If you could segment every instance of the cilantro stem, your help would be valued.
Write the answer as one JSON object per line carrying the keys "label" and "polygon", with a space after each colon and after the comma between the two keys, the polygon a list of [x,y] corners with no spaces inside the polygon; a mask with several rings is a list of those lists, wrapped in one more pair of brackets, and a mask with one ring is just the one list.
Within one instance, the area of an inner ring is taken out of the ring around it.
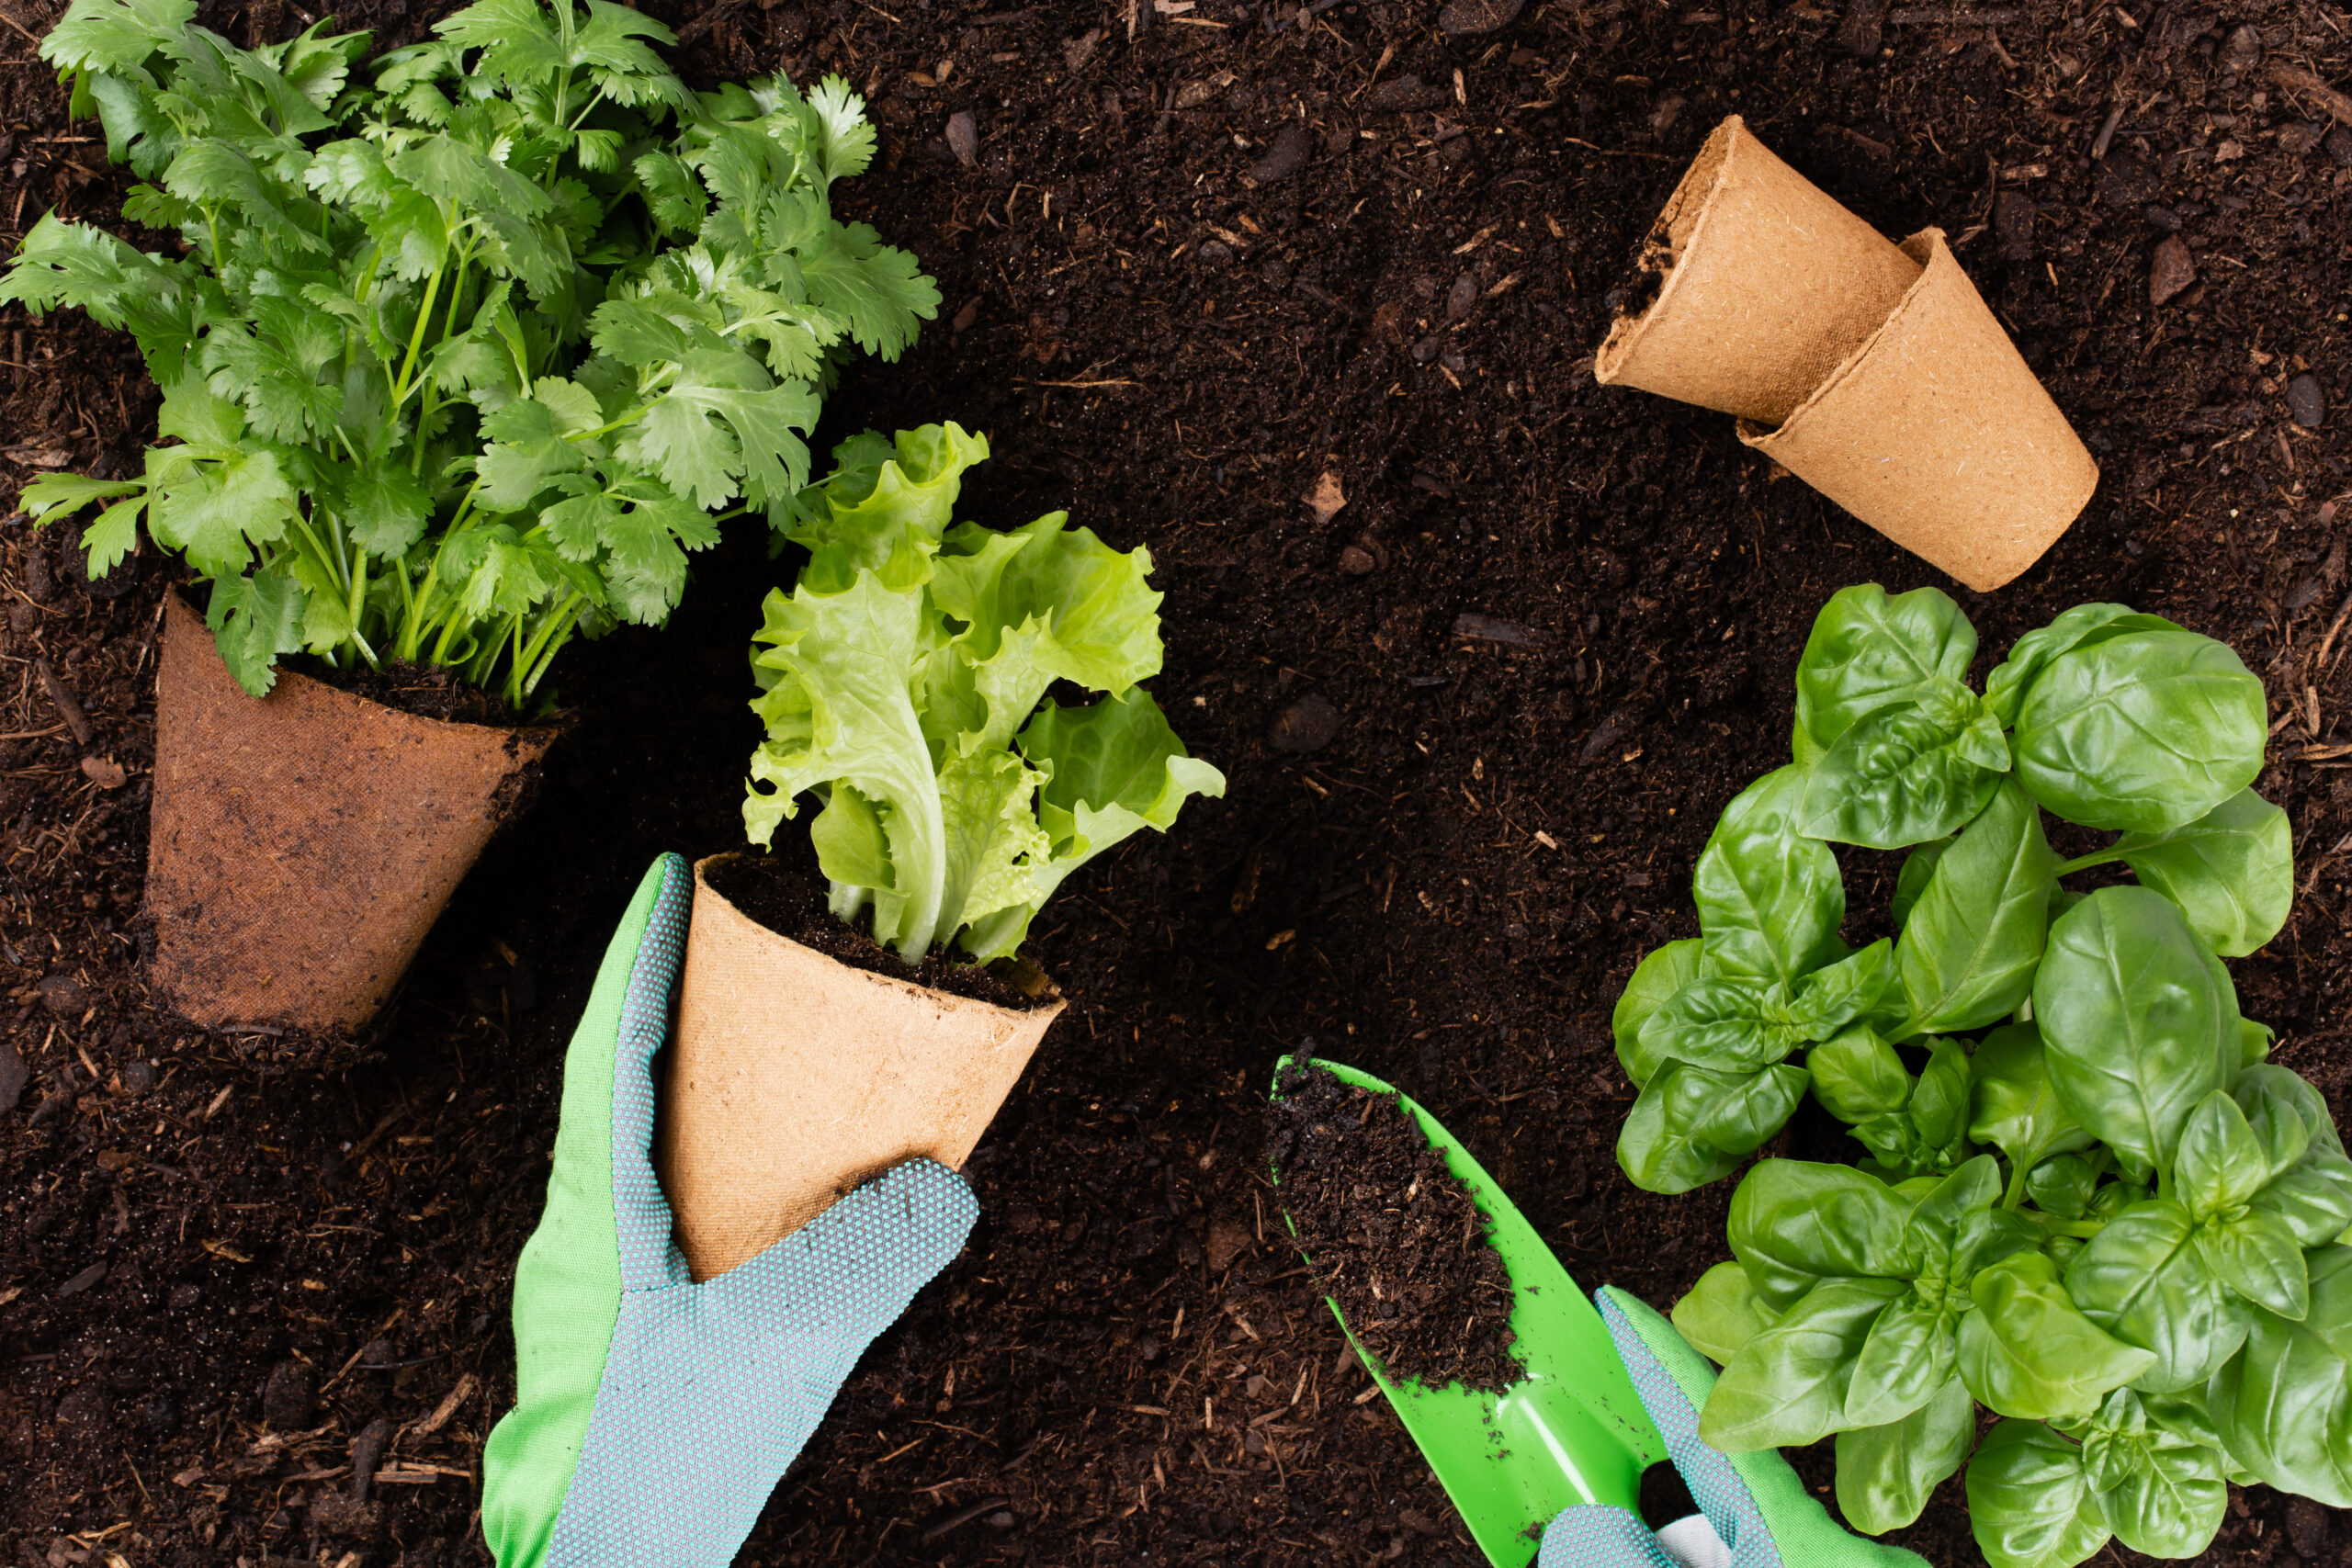
{"label": "cilantro stem", "polygon": [[[447,264],[446,255],[442,266],[436,268],[428,281],[424,299],[421,304],[407,349],[404,363],[393,389],[395,407],[403,400],[421,350],[424,336],[444,277]],[[424,435],[421,423],[417,436],[421,444]]]}
{"label": "cilantro stem", "polygon": [[531,694],[556,653],[569,639],[570,634],[586,603],[583,594],[576,588],[554,614],[546,619],[529,644],[518,655],[509,681],[520,682],[512,689],[516,706]]}

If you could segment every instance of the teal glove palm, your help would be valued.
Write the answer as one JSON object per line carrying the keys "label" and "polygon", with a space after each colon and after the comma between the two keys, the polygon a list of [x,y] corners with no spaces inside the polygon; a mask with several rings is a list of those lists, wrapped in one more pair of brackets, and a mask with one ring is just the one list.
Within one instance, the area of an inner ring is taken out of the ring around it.
{"label": "teal glove palm", "polygon": [[665,1041],[694,890],[687,863],[670,853],[650,870],[613,940],[566,1060],[561,1113],[546,1212],[518,1262],[514,1305],[518,1404],[493,1429],[485,1454],[484,1535],[501,1568],[613,1568],[640,1564],[694,1568],[728,1562],[865,1348],[964,1245],[978,1208],[961,1178],[932,1161],[909,1161],[861,1189],[756,1258],[697,1285],[672,1239],[672,1214],[650,1163],[655,1095],[649,1065]]}
{"label": "teal glove palm", "polygon": [[1623,1508],[1597,1505],[1570,1507],[1553,1519],[1542,1540],[1537,1568],[1927,1568],[1923,1560],[1908,1551],[1855,1537],[1836,1524],[1776,1450],[1725,1455],[1704,1443],[1698,1435],[1698,1414],[1714,1382],[1715,1373],[1671,1324],[1639,1299],[1611,1286],[1595,1292],[1595,1301],[1642,1401],[1702,1514],[1653,1534],[1638,1516]]}

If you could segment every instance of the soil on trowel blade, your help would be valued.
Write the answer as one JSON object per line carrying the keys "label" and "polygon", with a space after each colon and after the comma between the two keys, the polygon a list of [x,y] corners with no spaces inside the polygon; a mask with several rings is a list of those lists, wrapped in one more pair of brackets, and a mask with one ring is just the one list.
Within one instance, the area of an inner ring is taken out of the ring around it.
{"label": "soil on trowel blade", "polygon": [[1488,1239],[1489,1224],[1393,1095],[1380,1096],[1343,1083],[1327,1070],[1286,1068],[1266,1115],[1267,1154],[1279,1178],[1282,1200],[1321,1287],[1332,1297],[1360,1343],[1377,1357],[1391,1377],[1439,1388],[1456,1382],[1475,1390],[1500,1391],[1522,1375],[1509,1322],[1512,1300],[1509,1271]]}

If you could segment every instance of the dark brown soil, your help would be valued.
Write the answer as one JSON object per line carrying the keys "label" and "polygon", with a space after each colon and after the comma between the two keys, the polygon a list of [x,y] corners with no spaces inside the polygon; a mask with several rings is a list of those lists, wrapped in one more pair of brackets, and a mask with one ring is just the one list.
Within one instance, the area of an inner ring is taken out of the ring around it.
{"label": "dark brown soil", "polygon": [[787,829],[776,849],[767,853],[746,850],[718,857],[704,869],[708,886],[759,924],[855,968],[1000,1006],[1025,1010],[1049,1004],[1059,997],[1038,975],[1033,994],[1026,994],[998,977],[991,968],[931,954],[916,966],[832,917],[827,900],[826,885],[804,834]]}
{"label": "dark brown soil", "polygon": [[318,681],[405,713],[444,721],[507,728],[519,722],[515,711],[500,694],[466,684],[451,668],[397,660],[388,660],[379,669],[335,667],[306,655],[285,660],[285,665]]}
{"label": "dark brown soil", "polygon": [[1376,1357],[1392,1380],[1498,1393],[1519,1380],[1523,1369],[1511,1349],[1511,1279],[1490,1241],[1491,1224],[1396,1099],[1344,1084],[1329,1071],[1293,1065],[1284,1070],[1265,1114],[1265,1147],[1282,1204],[1317,1286],[1332,1298],[1357,1340]]}
{"label": "dark brown soil", "polygon": [[[1447,34],[1435,0],[1263,6],[1084,3],[643,0],[682,28],[692,78],[839,70],[874,98],[883,152],[834,202],[920,254],[947,302],[900,365],[854,368],[816,439],[953,417],[992,439],[965,511],[1000,527],[1063,505],[1117,547],[1149,546],[1168,596],[1162,702],[1231,791],[1087,868],[1044,914],[1033,948],[1072,999],[970,1167],[984,1214],[968,1249],[868,1353],[742,1554],[748,1564],[1460,1564],[1477,1554],[1345,1344],[1273,1215],[1254,1145],[1271,1061],[1313,1039],[1427,1103],[1509,1190],[1581,1284],[1616,1283],[1664,1306],[1721,1257],[1728,1182],[1671,1200],[1632,1190],[1611,1151],[1632,1093],[1609,1052],[1607,1010],[1641,952],[1692,931],[1688,872],[1722,804],[1786,752],[1791,671],[1819,602],[1844,583],[1940,580],[1740,446],[1729,420],[1591,382],[1588,367],[1651,220],[1687,160],[1727,111],[1887,234],[1936,222],[2103,465],[2101,491],[2047,561],[1997,595],[1960,594],[1993,651],[2073,603],[2120,599],[2230,640],[2269,684],[2278,729],[2260,788],[2291,815],[2302,888],[2288,931],[2234,970],[2247,1010],[2283,1031],[2278,1055],[2350,1111],[2352,621],[2328,644],[2347,596],[2351,130],[2268,74],[2281,61],[2352,89],[2352,21],[2334,4],[1914,6],[1535,0],[1493,34]],[[480,1443],[513,1392],[511,1264],[541,1206],[565,1046],[617,915],[654,854],[733,847],[745,761],[759,739],[744,659],[763,593],[789,574],[752,529],[702,556],[671,628],[574,648],[552,677],[583,717],[548,760],[546,790],[458,893],[390,1017],[353,1044],[178,1032],[149,1009],[137,965],[158,568],[153,553],[85,587],[69,551],[16,524],[0,535],[0,1554],[182,1565],[357,1552],[364,1567],[475,1562]],[[153,433],[154,395],[128,341],[69,313],[37,321],[0,312],[0,461],[125,472]],[[19,36],[0,53],[0,236],[20,235],[43,209],[110,221],[128,186]],[[2236,1491],[2211,1565],[2330,1568],[2352,1551],[2352,1521],[2257,1486]],[[1901,1539],[1942,1568],[1977,1565],[1956,1480]],[[410,42],[445,0],[362,0],[344,18]],[[204,12],[238,40],[303,26],[294,7],[256,0]],[[343,1467],[378,1420],[398,1434],[376,1462],[398,1473],[355,1507]],[[2151,309],[2150,269],[2175,237],[2197,281]],[[1884,910],[1894,857],[1855,862],[1852,908]],[[45,658],[93,730],[79,742],[31,674]],[[1324,523],[1300,501],[1329,472],[1348,502]],[[10,17],[40,34],[61,0],[21,0]],[[947,143],[955,114],[973,116],[972,164]],[[111,790],[80,766],[93,752],[128,773]],[[1797,1457],[1826,1497],[1827,1445]]]}

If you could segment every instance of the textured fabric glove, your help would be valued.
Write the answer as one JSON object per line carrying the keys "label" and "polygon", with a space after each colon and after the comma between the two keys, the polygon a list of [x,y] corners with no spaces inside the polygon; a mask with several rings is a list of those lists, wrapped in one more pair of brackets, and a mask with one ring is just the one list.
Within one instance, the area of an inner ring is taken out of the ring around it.
{"label": "textured fabric glove", "polygon": [[762,1255],[707,1282],[692,1283],[649,1157],[655,1111],[650,1063],[665,1040],[695,886],[686,862],[669,853],[649,871],[614,938],[566,1059],[561,1112],[546,1210],[518,1264],[514,1301],[518,1403],[495,1427],[485,1453],[484,1534],[501,1568],[694,1568],[728,1563],[867,1345],[962,1247],[978,1211],[961,1178],[930,1160],[910,1161],[858,1190]]}
{"label": "textured fabric glove", "polygon": [[1653,1533],[1637,1515],[1623,1508],[1597,1505],[1572,1506],[1555,1518],[1543,1537],[1537,1568],[1926,1568],[1923,1559],[1906,1550],[1854,1537],[1836,1524],[1776,1450],[1724,1455],[1701,1440],[1697,1416],[1716,1379],[1712,1368],[1669,1323],[1635,1296],[1605,1286],[1594,1297],[1633,1383],[1702,1514]]}

